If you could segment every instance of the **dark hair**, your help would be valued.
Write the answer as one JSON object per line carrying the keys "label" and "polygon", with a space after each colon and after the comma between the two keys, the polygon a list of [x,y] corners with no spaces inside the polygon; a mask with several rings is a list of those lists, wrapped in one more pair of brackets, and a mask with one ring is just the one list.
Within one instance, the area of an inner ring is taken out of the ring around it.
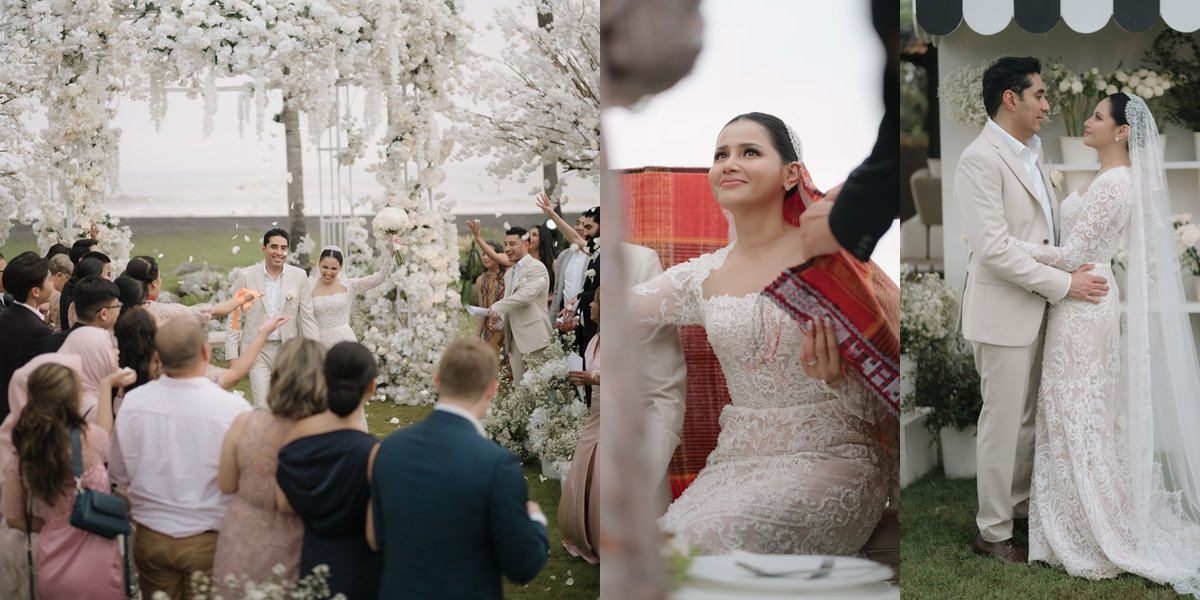
{"label": "dark hair", "polygon": [[127,265],[123,275],[128,276],[139,281],[148,286],[156,281],[159,276],[159,269],[156,261],[153,257],[145,256],[138,256],[131,259]]}
{"label": "dark hair", "polygon": [[97,275],[90,275],[78,281],[73,290],[73,296],[78,319],[89,322],[95,319],[99,310],[108,306],[112,300],[120,300],[120,291],[116,284]]}
{"label": "dark hair", "polygon": [[96,251],[92,251],[85,254],[81,257],[80,261],[88,259],[95,259],[99,261],[104,264],[108,264],[112,262],[110,257],[103,253]]}
{"label": "dark hair", "polygon": [[323,259],[327,257],[333,258],[337,261],[339,265],[344,265],[342,252],[332,248],[327,248],[322,250],[318,258],[318,262]]}
{"label": "dark hair", "polygon": [[538,254],[538,260],[546,267],[549,279],[549,290],[555,290],[555,271],[553,263],[556,256],[557,240],[556,233],[541,224],[537,224],[530,229],[537,229],[539,233]]}
{"label": "dark hair", "polygon": [[70,433],[71,427],[77,427],[86,435],[87,428],[78,408],[82,388],[79,378],[73,370],[63,365],[50,363],[36,368],[28,377],[29,402],[22,411],[12,432],[12,441],[15,448],[20,473],[31,495],[51,504],[72,484],[72,465]]}
{"label": "dark hair", "polygon": [[126,310],[118,318],[114,328],[114,334],[117,340],[119,352],[119,366],[132,368],[136,372],[137,378],[135,382],[126,388],[126,392],[151,380],[150,368],[155,349],[154,342],[157,326],[155,318],[146,310]]}
{"label": "dark hair", "polygon": [[[763,127],[769,134],[773,148],[780,154],[785,164],[799,161],[799,149],[794,146],[786,124],[779,118],[773,115],[759,112],[751,112],[736,116],[727,123],[725,127],[740,120],[749,120]],[[598,223],[599,207],[597,207],[597,221]]]}
{"label": "dark hair", "polygon": [[1104,97],[1109,100],[1111,109],[1110,114],[1118,126],[1125,125],[1129,125],[1126,114],[1126,107],[1129,101],[1129,96],[1122,92],[1117,92]]}
{"label": "dark hair", "polygon": [[105,262],[104,263],[97,258],[89,257],[79,261],[74,270],[72,276],[75,283],[84,278],[90,276],[102,276]]}
{"label": "dark hair", "polygon": [[[60,243],[54,243],[48,250],[44,257],[48,260],[54,256],[61,254],[70,256],[70,248]],[[2,258],[1,254],[0,258]]]}
{"label": "dark hair", "polygon": [[324,372],[328,396],[328,409],[341,418],[352,414],[362,401],[363,396],[372,381],[376,378],[378,369],[375,357],[367,348],[356,342],[344,341],[336,344],[326,353]]}
{"label": "dark hair", "polygon": [[592,219],[599,224],[600,220],[600,206],[595,206],[583,212],[581,216],[587,217]]}
{"label": "dark hair", "polygon": [[1041,64],[1038,58],[1032,57],[1000,57],[985,70],[982,79],[982,92],[985,109],[990,117],[995,117],[1002,102],[1005,91],[1012,91],[1019,95],[1032,85],[1031,74],[1041,74]]}
{"label": "dark hair", "polygon": [[83,257],[90,252],[92,247],[98,245],[98,241],[94,239],[82,239],[74,242],[68,254],[72,261],[74,263],[78,264]]}
{"label": "dark hair", "polygon": [[290,237],[287,231],[280,228],[272,228],[263,235],[262,243],[263,247],[267,246],[270,238],[278,236],[284,238],[290,245]]}
{"label": "dark hair", "polygon": [[528,230],[524,228],[518,226],[514,226],[505,231],[505,235],[516,235],[519,239],[523,239],[528,234]]}
{"label": "dark hair", "polygon": [[9,261],[1,280],[5,289],[19,302],[27,302],[29,295],[33,289],[40,288],[45,281],[49,273],[48,261],[30,250],[20,254]]}
{"label": "dark hair", "polygon": [[119,299],[122,305],[123,309],[128,309],[142,305],[147,301],[148,291],[146,284],[139,280],[126,274],[122,274],[113,281],[119,292]]}

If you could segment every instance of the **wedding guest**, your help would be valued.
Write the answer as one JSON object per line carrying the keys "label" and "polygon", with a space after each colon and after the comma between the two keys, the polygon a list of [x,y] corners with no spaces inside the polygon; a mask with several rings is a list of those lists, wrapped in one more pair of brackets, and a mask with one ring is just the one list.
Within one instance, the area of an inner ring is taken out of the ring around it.
{"label": "wedding guest", "polygon": [[[539,199],[539,208],[555,222],[563,233],[569,246],[561,251],[556,261],[556,271],[554,297],[551,306],[551,315],[557,317],[566,322],[574,312],[574,301],[582,291],[592,248],[592,240],[599,236],[599,207],[590,208],[578,217],[572,228],[555,211],[543,194]],[[570,305],[570,313],[562,313]]]}
{"label": "wedding guest", "polygon": [[0,338],[5,342],[0,345],[0,420],[9,415],[8,383],[15,371],[39,353],[51,333],[36,307],[48,300],[53,290],[52,280],[46,260],[31,252],[25,252],[15,257],[5,268],[0,281],[17,302],[9,309],[0,314]]}
{"label": "wedding guest", "polygon": [[44,257],[48,260],[51,260],[54,256],[61,255],[65,256],[70,262],[70,247],[60,243],[53,243],[47,251]]}
{"label": "wedding guest", "polygon": [[[599,520],[598,493],[593,484],[593,468],[600,431],[600,367],[598,363],[600,336],[596,335],[591,338],[584,356],[588,371],[572,371],[568,374],[575,385],[586,385],[592,388],[591,414],[580,434],[573,456],[569,473],[564,483],[558,511],[558,522],[564,548],[572,555],[594,564],[599,562],[598,525]],[[592,320],[600,324],[600,297],[597,292],[590,306]]]}
{"label": "wedding guest", "polygon": [[[482,308],[488,308],[504,297],[504,269],[487,254],[482,254],[482,261],[485,271],[476,279],[475,286],[477,293],[476,305]],[[477,336],[491,347],[500,356],[504,347],[504,335],[502,331],[496,331],[487,327],[486,319],[481,319],[477,331]],[[492,242],[486,244],[495,252],[499,252],[499,244]]]}
{"label": "wedding guest", "polygon": [[[89,275],[81,280],[74,286],[72,306],[67,314],[72,315],[78,310],[78,314],[71,328],[52,335],[42,345],[42,352],[55,352],[59,350],[71,333],[77,329],[87,327],[96,327],[111,332],[120,313],[121,305],[119,297],[120,292],[116,284],[97,275]],[[77,271],[84,268],[89,261],[85,260],[77,267]],[[115,340],[110,340],[110,346],[116,347]]]}
{"label": "wedding guest", "polygon": [[204,376],[212,354],[204,332],[195,324],[181,318],[165,324],[156,334],[155,344],[165,375],[128,393],[117,416],[109,467],[113,480],[127,489],[131,516],[137,528],[132,550],[144,599],[161,590],[170,598],[182,598],[194,571],[211,572],[218,534],[230,498],[221,494],[217,479],[223,437],[237,416],[250,409],[241,397],[223,390]]}
{"label": "wedding guest", "polygon": [[[527,229],[515,227],[525,232],[525,238],[529,245],[528,254],[535,260],[540,262],[546,267],[549,279],[549,289],[554,289],[555,285],[554,275],[556,270],[555,263],[555,251],[556,247],[553,235],[541,225],[536,224]],[[472,231],[482,253],[498,263],[505,269],[511,268],[515,261],[502,252],[498,252],[485,245],[479,237],[480,226],[478,221],[469,221],[468,226]]]}
{"label": "wedding guest", "polygon": [[[70,518],[77,494],[73,463],[73,436],[77,440],[82,466],[81,487],[107,493],[110,485],[105,463],[109,453],[109,437],[112,427],[111,412],[99,424],[86,421],[80,409],[82,387],[76,372],[68,366],[50,363],[38,366],[28,377],[27,388],[31,401],[25,405],[11,434],[17,458],[7,464],[3,497],[3,511],[9,526],[17,530],[29,527],[40,534],[37,541],[37,591],[41,598],[104,599],[124,599],[123,570],[118,540],[105,538],[71,525]],[[120,385],[126,375],[117,371],[104,379],[107,385]]]}
{"label": "wedding guest", "polygon": [[145,305],[146,310],[156,319],[159,326],[174,318],[181,317],[191,318],[200,326],[206,326],[210,320],[223,318],[239,306],[239,300],[234,297],[219,303],[202,303],[188,306],[180,303],[162,303],[158,301],[162,285],[162,279],[156,259],[150,256],[142,255],[130,259],[123,274],[141,282],[146,288],[147,301]]}
{"label": "wedding guest", "polygon": [[62,333],[68,330],[75,324],[76,316],[74,304],[74,290],[79,281],[91,275],[103,277],[105,264],[97,258],[87,258],[79,261],[75,266],[71,277],[64,286],[59,299],[60,316],[65,315],[62,321]]}
{"label": "wedding guest", "polygon": [[242,335],[244,331],[255,331],[263,324],[277,316],[286,315],[291,319],[268,336],[266,344],[258,354],[251,368],[250,376],[255,408],[265,409],[272,368],[280,346],[285,342],[297,337],[320,339],[320,332],[314,315],[311,288],[307,276],[303,270],[285,263],[290,246],[288,233],[282,229],[271,229],[264,234],[262,241],[263,262],[238,270],[232,288],[235,293],[244,288],[258,292],[262,297],[250,307],[238,309],[240,327],[234,328],[234,317],[227,322],[225,352],[228,360],[236,359],[247,350],[252,338]]}
{"label": "wedding guest", "polygon": [[348,598],[378,598],[383,558],[368,546],[366,536],[366,510],[370,497],[370,466],[379,447],[379,440],[365,431],[361,417],[365,402],[375,394],[377,370],[374,354],[357,342],[339,342],[327,352],[324,368],[328,407],[326,411],[299,420],[285,438],[276,469],[277,503],[281,510],[294,511],[304,523],[304,534],[300,560],[300,575],[308,574],[319,564],[329,565],[330,594],[343,594]]}
{"label": "wedding guest", "polygon": [[382,444],[372,468],[372,493],[366,528],[368,543],[383,553],[384,572],[379,598],[416,599],[502,598],[502,576],[522,584],[534,578],[547,561],[548,545],[545,516],[535,502],[528,502],[525,478],[516,456],[488,439],[479,420],[486,412],[498,388],[498,361],[490,348],[477,339],[453,341],[441,356],[433,381],[440,397],[432,414],[423,421],[393,433]]}
{"label": "wedding guest", "polygon": [[[279,453],[289,432],[297,421],[322,412],[326,407],[326,389],[323,371],[325,348],[316,340],[297,338],[286,342],[280,349],[271,378],[267,400],[269,411],[255,411],[238,416],[224,437],[218,474],[221,492],[233,496],[221,526],[213,567],[214,581],[222,585],[229,575],[255,582],[272,580],[275,565],[283,565],[283,581],[297,580],[303,534],[302,522],[294,513],[279,511],[276,505],[275,480]],[[236,588],[225,588],[230,595],[236,594]]]}
{"label": "wedding guest", "polygon": [[59,353],[79,356],[81,361],[79,376],[82,389],[79,411],[89,422],[95,422],[98,417],[98,408],[104,377],[119,369],[111,331],[99,326],[82,325],[73,330],[60,348]]}
{"label": "wedding guest", "polygon": [[545,265],[528,255],[530,244],[527,231],[517,226],[506,231],[505,254],[514,266],[505,273],[504,297],[489,308],[489,322],[494,331],[502,326],[514,382],[521,381],[524,371],[525,359],[531,358],[551,343],[551,328],[549,316],[545,304],[550,284]]}
{"label": "wedding guest", "polygon": [[106,279],[113,280],[112,265],[111,257],[99,251],[93,251],[86,254],[81,259],[81,263],[83,260],[92,259],[99,260],[103,265],[101,276]]}
{"label": "wedding guest", "polygon": [[47,323],[55,334],[63,330],[61,306],[61,293],[67,283],[72,277],[75,266],[66,254],[57,254],[48,258],[48,265],[52,277],[54,290],[50,297],[47,318]]}
{"label": "wedding guest", "polygon": [[74,242],[69,251],[69,257],[73,263],[77,265],[85,255],[95,250],[99,244],[97,239],[81,239]]}

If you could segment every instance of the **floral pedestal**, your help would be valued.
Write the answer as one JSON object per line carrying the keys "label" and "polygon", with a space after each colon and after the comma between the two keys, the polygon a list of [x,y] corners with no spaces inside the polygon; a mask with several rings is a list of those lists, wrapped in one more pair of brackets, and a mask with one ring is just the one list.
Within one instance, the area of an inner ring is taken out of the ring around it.
{"label": "floral pedestal", "polygon": [[976,476],[976,426],[972,425],[962,431],[958,431],[951,428],[943,428],[940,432],[942,448],[942,459],[945,475],[949,478],[967,478]]}
{"label": "floral pedestal", "polygon": [[557,480],[562,480],[562,477],[554,467],[553,463],[544,459],[540,459],[542,471],[542,475],[548,479]]}

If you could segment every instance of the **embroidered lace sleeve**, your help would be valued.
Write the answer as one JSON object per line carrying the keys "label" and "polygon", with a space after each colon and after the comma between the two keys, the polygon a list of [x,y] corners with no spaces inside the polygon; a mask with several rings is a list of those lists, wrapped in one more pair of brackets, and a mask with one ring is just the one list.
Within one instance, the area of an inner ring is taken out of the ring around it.
{"label": "embroidered lace sleeve", "polygon": [[1112,258],[1129,215],[1131,198],[1131,188],[1128,174],[1120,172],[1096,178],[1088,190],[1074,201],[1086,203],[1070,231],[1064,232],[1063,245],[1058,247],[1027,242],[1010,236],[1010,242],[1039,262],[1069,272],[1074,271],[1086,263],[1107,264]]}
{"label": "embroidered lace sleeve", "polygon": [[360,293],[376,287],[385,281],[388,275],[393,271],[395,264],[393,257],[390,254],[383,257],[383,263],[379,269],[374,273],[366,277],[345,279],[344,285],[350,293]]}
{"label": "embroidered lace sleeve", "polygon": [[717,252],[703,255],[670,268],[651,280],[633,287],[628,300],[629,308],[635,321],[640,324],[657,326],[668,325],[703,324],[702,297],[701,285],[711,271],[722,262],[728,251],[727,247]]}

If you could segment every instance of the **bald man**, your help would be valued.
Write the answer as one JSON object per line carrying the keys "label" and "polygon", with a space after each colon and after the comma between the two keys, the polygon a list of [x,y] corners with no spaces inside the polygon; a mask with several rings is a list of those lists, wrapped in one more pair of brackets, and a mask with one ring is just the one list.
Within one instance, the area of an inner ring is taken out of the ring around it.
{"label": "bald man", "polygon": [[194,570],[211,573],[219,527],[230,498],[221,493],[216,480],[223,436],[238,415],[251,409],[245,399],[224,390],[205,376],[211,353],[204,330],[188,319],[175,319],[160,327],[155,338],[155,344],[165,375],[128,392],[118,414],[110,454],[109,470],[115,482],[126,487],[131,505],[131,517],[139,526],[133,549],[143,596],[149,598],[157,590],[163,590],[172,598],[182,598]]}

